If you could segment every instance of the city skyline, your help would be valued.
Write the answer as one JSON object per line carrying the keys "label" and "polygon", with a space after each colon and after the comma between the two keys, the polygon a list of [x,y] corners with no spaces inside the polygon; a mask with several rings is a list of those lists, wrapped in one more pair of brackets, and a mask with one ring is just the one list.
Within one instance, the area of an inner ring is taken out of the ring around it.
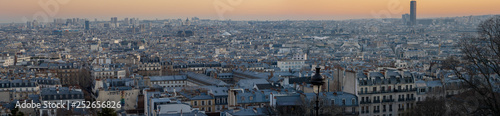
{"label": "city skyline", "polygon": [[417,0],[355,0],[140,0],[0,0],[0,72],[0,116],[38,115],[43,116],[78,115],[153,116],[262,116],[266,115],[281,116],[345,116],[461,116],[475,115],[500,116],[500,47],[500,14],[499,1],[487,0],[470,1],[462,0]]}
{"label": "city skyline", "polygon": [[[244,20],[334,20],[357,19],[386,18],[399,18],[403,14],[410,13],[410,0],[366,1],[368,0],[348,1],[341,0],[329,1],[320,0],[312,2],[303,0],[294,0],[290,1],[280,0],[265,1],[261,0],[243,1],[229,2],[225,0],[206,0],[196,1],[192,0],[180,1],[158,1],[154,0],[144,1],[136,1],[128,0],[122,1],[112,0],[100,1],[90,0],[84,1],[80,0],[66,1],[62,0],[59,2],[55,0],[50,0],[39,3],[36,1],[0,1],[0,23],[22,23],[24,19],[33,20],[37,13],[46,13],[49,19],[60,18],[71,18],[76,17],[102,20],[107,21],[111,17],[117,17],[121,18],[130,17],[136,17],[142,19],[165,19],[193,17],[197,17],[205,19],[221,19]],[[448,17],[478,15],[489,15],[500,14],[500,9],[494,5],[499,4],[500,1],[488,0],[480,0],[482,2],[461,0],[447,0],[437,1],[419,0],[417,8],[418,10],[418,18]],[[388,16],[383,13],[389,14]]]}

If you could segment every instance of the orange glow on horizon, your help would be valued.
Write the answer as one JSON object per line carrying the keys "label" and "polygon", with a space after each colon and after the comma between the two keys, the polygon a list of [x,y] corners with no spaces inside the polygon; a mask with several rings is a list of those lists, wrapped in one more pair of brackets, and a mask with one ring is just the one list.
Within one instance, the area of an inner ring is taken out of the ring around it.
{"label": "orange glow on horizon", "polygon": [[[59,10],[53,18],[66,18],[70,17],[91,18],[89,19],[97,18],[107,20],[111,17],[117,16],[118,17],[159,18],[157,19],[195,17],[217,19],[219,16],[214,7],[216,1],[225,8],[233,10],[225,12],[221,15],[228,19],[241,19],[256,18],[281,19],[285,18],[290,19],[328,19],[332,20],[355,18],[374,18],[371,12],[390,11],[392,18],[399,18],[402,14],[409,13],[410,0],[243,0],[241,3],[231,4],[227,1],[237,1],[239,0],[69,0],[68,4],[57,5]],[[417,0],[417,18],[423,18],[427,17],[456,16],[480,15],[493,14],[500,14],[499,0]],[[3,17],[12,20],[22,17],[31,17],[37,12],[44,11],[42,7],[38,4],[39,0],[2,0],[0,2],[0,23]],[[391,11],[390,8],[402,8],[402,11]],[[40,0],[41,1],[57,1],[55,0]],[[55,8],[51,5],[50,8]]]}

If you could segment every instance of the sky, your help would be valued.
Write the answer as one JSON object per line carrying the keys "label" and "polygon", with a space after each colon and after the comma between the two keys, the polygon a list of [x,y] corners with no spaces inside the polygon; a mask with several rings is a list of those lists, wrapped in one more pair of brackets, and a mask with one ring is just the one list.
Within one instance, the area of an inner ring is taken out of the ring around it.
{"label": "sky", "polygon": [[[0,23],[23,22],[34,19],[51,21],[55,18],[82,18],[104,20],[110,20],[110,17],[118,17],[119,19],[136,17],[142,19],[184,19],[190,17],[198,17],[203,19],[260,20],[338,20],[368,18],[400,18],[402,14],[409,13],[410,7],[410,0],[0,0]],[[500,0],[417,0],[417,18],[444,17],[479,15],[500,14]]]}

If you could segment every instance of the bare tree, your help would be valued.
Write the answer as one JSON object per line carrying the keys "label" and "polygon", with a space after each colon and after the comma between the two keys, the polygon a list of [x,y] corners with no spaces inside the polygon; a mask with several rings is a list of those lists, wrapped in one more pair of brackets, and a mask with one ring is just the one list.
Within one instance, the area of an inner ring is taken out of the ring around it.
{"label": "bare tree", "polygon": [[[327,115],[331,116],[338,115],[342,115],[342,112],[341,107],[334,105],[328,103],[330,103],[324,95],[320,94],[319,95],[319,114],[322,115]],[[304,115],[304,116],[311,115],[315,114],[315,110],[316,102],[315,104],[316,98],[315,96],[313,99],[308,99],[303,95],[302,94],[301,98],[302,103],[300,108],[301,110],[296,112],[299,112],[297,113]]]}
{"label": "bare tree", "polygon": [[93,81],[93,80],[90,73],[87,69],[83,68],[81,69],[80,69],[77,76],[75,81],[76,81],[76,85],[77,83],[81,88],[86,90],[91,87],[91,85]]}
{"label": "bare tree", "polygon": [[412,115],[419,116],[441,116],[445,114],[446,112],[446,107],[445,100],[442,98],[430,97],[432,98],[428,98],[424,101],[417,102],[417,103],[416,107],[412,109]]}
{"label": "bare tree", "polygon": [[498,95],[498,84],[498,75],[500,75],[500,16],[496,16],[484,21],[479,26],[477,35],[473,35],[472,37],[463,38],[459,43],[459,47],[463,55],[461,61],[450,58],[444,62],[454,71],[455,75],[460,79],[477,94],[474,94],[476,98],[481,105],[473,112],[481,112],[481,114],[492,115],[500,115],[500,98]]}

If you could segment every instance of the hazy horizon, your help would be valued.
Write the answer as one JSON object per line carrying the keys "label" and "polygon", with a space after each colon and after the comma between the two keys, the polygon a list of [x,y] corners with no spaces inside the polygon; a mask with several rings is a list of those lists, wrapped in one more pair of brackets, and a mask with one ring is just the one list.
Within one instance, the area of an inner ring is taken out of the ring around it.
{"label": "hazy horizon", "polygon": [[[120,21],[124,18],[135,18],[151,20],[160,19],[182,19],[194,17],[198,17],[201,19],[207,19],[222,20],[226,19],[237,20],[337,20],[360,19],[397,18],[401,18],[402,14],[409,13],[410,0],[382,0],[378,1],[368,0],[245,0],[241,1],[237,0],[184,0],[180,1],[144,0],[139,1],[133,0],[26,0],[2,0],[0,3],[0,23],[23,23],[26,21],[33,21],[34,17],[44,15],[48,22],[52,22],[56,18],[85,18],[90,20],[109,21],[111,17],[118,17]],[[486,15],[493,15],[500,14],[500,7],[497,7],[500,1],[496,0],[479,0],[475,1],[463,0],[442,0],[438,1],[428,0],[417,0],[417,18],[428,18],[451,17]],[[39,17],[36,19],[43,19]]]}

